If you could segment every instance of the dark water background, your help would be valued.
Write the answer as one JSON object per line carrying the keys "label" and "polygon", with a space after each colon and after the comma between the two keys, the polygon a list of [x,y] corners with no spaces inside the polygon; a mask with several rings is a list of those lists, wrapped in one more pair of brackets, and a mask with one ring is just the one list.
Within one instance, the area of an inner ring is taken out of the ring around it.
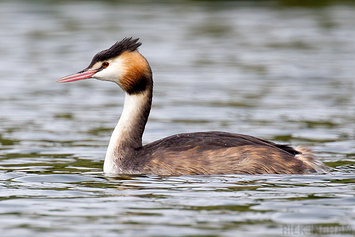
{"label": "dark water background", "polygon": [[[352,236],[355,232],[355,47],[355,5],[339,3],[316,7],[291,6],[274,2],[204,2],[124,3],[109,1],[1,1],[0,6],[0,224],[1,236],[256,236],[313,235]],[[282,143],[307,146],[313,149],[318,157],[333,169],[327,175],[267,175],[253,176],[241,175],[162,177],[148,176],[130,176],[106,177],[102,174],[103,159],[111,133],[121,113],[124,95],[118,87],[112,83],[89,80],[75,83],[55,84],[56,79],[85,68],[94,54],[126,36],[140,37],[143,44],[139,50],[149,61],[154,71],[155,89],[153,108],[143,140],[144,144],[174,133],[215,130],[243,133]]]}

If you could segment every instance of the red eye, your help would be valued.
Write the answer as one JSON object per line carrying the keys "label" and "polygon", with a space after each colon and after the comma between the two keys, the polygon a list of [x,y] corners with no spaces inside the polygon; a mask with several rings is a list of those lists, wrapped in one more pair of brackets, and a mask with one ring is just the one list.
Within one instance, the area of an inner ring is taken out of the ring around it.
{"label": "red eye", "polygon": [[107,68],[109,65],[109,63],[107,62],[103,62],[102,65],[103,68]]}

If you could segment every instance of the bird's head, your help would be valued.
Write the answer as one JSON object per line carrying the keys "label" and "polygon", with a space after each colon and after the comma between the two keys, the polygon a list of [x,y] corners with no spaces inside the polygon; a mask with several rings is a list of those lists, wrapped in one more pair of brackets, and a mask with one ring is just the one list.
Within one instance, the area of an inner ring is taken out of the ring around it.
{"label": "bird's head", "polygon": [[151,69],[147,61],[137,50],[141,44],[138,39],[124,38],[123,40],[116,43],[109,48],[98,53],[94,56],[89,66],[85,69],[79,72],[62,78],[56,81],[60,83],[69,82],[91,78],[94,78],[105,81],[111,81],[116,83],[125,91],[130,94],[144,91],[152,86],[152,74]]}

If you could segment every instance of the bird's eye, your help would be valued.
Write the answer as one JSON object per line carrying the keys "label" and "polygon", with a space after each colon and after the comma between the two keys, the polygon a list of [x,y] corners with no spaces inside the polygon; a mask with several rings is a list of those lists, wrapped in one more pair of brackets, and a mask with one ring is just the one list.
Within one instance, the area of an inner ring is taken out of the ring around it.
{"label": "bird's eye", "polygon": [[103,62],[102,65],[103,68],[107,68],[109,65],[109,63],[107,62]]}

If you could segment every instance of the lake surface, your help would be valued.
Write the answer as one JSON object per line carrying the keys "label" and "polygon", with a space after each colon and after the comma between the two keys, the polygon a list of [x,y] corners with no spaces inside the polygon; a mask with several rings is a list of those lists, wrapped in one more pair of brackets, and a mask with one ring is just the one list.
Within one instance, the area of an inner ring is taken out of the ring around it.
{"label": "lake surface", "polygon": [[[318,235],[353,236],[355,232],[355,5],[331,5],[318,8],[286,7],[271,3],[262,4],[185,2],[134,4],[99,1],[52,1],[1,1],[0,7],[0,236],[304,236]],[[124,95],[116,84],[92,80],[63,84],[54,83],[58,78],[85,69],[94,54],[127,36],[140,37],[142,44],[140,51],[149,61],[154,72],[155,88],[152,112],[143,138],[144,144],[175,133],[216,130],[247,134],[295,146],[301,145],[312,148],[320,159],[332,168],[328,175],[232,175],[161,177],[155,176],[127,176],[107,177],[102,173],[103,159],[110,136],[122,110]]]}

